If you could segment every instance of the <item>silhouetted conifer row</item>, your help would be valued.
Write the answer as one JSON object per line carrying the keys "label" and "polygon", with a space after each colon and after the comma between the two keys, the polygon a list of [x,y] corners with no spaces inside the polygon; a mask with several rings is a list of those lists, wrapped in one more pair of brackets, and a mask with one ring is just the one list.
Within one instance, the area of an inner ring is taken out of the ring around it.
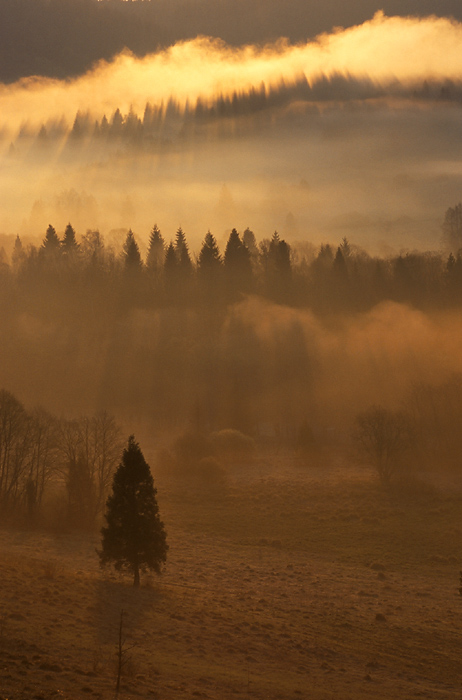
{"label": "silhouetted conifer row", "polygon": [[285,304],[309,307],[319,312],[327,312],[364,310],[384,300],[405,301],[421,307],[459,304],[462,300],[462,218],[459,205],[447,211],[443,225],[443,235],[447,248],[454,250],[447,256],[439,252],[408,252],[388,258],[372,257],[345,239],[338,245],[322,244],[317,250],[312,246],[309,253],[300,245],[291,246],[275,231],[271,239],[256,240],[254,233],[248,228],[240,235],[236,228],[230,232],[224,251],[220,251],[216,238],[208,230],[196,256],[191,255],[185,232],[179,227],[173,239],[167,243],[157,224],[151,230],[146,254],[143,260],[134,232],[129,230],[119,256],[106,244],[99,232],[89,230],[79,239],[70,223],[60,238],[53,226],[49,225],[39,250],[31,245],[25,250],[18,235],[12,252],[11,269],[20,281],[33,277],[45,284],[64,284],[71,279],[75,284],[101,283],[123,288],[124,303],[145,306],[153,305],[231,302],[243,294],[257,294]]}
{"label": "silhouetted conifer row", "polygon": [[[89,112],[77,111],[71,127],[61,121],[43,124],[32,134],[27,127],[21,129],[18,140],[35,136],[42,147],[56,139],[68,138],[70,146],[77,144],[83,139],[92,140],[96,143],[102,141],[121,140],[134,146],[139,145],[145,148],[156,143],[165,143],[173,135],[184,137],[194,136],[196,127],[201,134],[201,125],[215,121],[234,120],[244,117],[255,117],[257,127],[261,122],[261,113],[266,111],[269,119],[274,119],[274,110],[295,103],[304,104],[309,113],[319,111],[317,105],[334,98],[340,101],[374,99],[387,96],[416,99],[427,101],[443,100],[460,102],[462,95],[462,85],[461,81],[429,82],[411,88],[396,81],[390,86],[381,86],[367,78],[361,79],[335,74],[329,76],[321,76],[313,82],[308,82],[304,74],[294,81],[267,86],[263,82],[259,87],[217,96],[207,101],[199,97],[194,104],[187,103],[183,105],[173,98],[155,105],[146,102],[143,114],[139,116],[132,111],[124,114],[118,108],[111,114],[96,118]],[[246,129],[252,128],[248,123]]]}

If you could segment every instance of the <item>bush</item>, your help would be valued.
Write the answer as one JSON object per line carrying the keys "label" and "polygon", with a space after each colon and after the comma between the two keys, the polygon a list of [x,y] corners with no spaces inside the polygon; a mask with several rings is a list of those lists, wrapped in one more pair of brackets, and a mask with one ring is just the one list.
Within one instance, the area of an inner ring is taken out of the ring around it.
{"label": "bush", "polygon": [[223,486],[227,480],[221,463],[213,457],[205,457],[198,462],[194,470],[194,475],[202,481],[207,482],[207,484],[214,487]]}
{"label": "bush", "polygon": [[156,472],[171,476],[179,483],[190,486],[199,485],[202,489],[206,486],[214,489],[224,487],[227,479],[221,463],[213,454],[214,447],[211,441],[203,434],[187,433],[177,438],[173,444],[171,451],[163,450],[158,454]]}
{"label": "bush", "polygon": [[193,433],[186,433],[175,440],[173,448],[177,463],[187,466],[196,463],[203,458],[210,457],[213,453],[213,448],[208,438],[201,434]]}

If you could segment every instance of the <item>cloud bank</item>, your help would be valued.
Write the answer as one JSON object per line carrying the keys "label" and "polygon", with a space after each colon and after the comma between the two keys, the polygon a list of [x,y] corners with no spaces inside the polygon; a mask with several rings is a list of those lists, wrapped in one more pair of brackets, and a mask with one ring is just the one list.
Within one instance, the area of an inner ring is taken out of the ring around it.
{"label": "cloud bank", "polygon": [[77,111],[88,111],[99,116],[116,110],[142,112],[147,101],[157,104],[172,98],[183,105],[201,98],[206,101],[225,95],[260,87],[262,83],[267,87],[276,85],[281,81],[291,82],[304,75],[310,83],[322,76],[337,74],[368,79],[382,83],[398,80],[406,84],[426,80],[460,79],[462,75],[462,24],[446,18],[385,17],[380,11],[369,21],[361,25],[319,36],[314,42],[293,46],[282,41],[262,49],[254,46],[232,48],[217,40],[203,37],[177,44],[166,50],[140,59],[129,53],[121,53],[111,62],[100,62],[92,71],[77,79],[64,81],[36,78],[25,79],[0,89],[0,113],[3,128],[13,132],[23,122],[32,124],[63,117],[71,122]]}

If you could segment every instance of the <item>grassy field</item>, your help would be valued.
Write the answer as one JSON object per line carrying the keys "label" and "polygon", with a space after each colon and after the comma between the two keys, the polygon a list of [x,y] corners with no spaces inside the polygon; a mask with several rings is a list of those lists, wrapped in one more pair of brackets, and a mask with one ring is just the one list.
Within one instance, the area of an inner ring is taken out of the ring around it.
{"label": "grassy field", "polygon": [[146,576],[139,591],[132,588],[130,580],[100,571],[95,551],[99,537],[0,530],[1,572],[0,603],[0,700],[96,697],[114,698],[116,649],[121,609],[124,615],[127,658],[120,697],[171,700],[179,698],[347,699],[462,698],[462,597],[458,594],[459,572],[462,567],[462,494],[449,488],[441,489],[412,485],[386,494],[367,472],[354,473],[341,466],[329,469],[302,468],[279,459],[254,465],[252,475],[242,468],[233,474],[225,488],[206,489],[186,483],[181,490],[158,477],[159,503],[171,547],[167,567],[161,578]]}

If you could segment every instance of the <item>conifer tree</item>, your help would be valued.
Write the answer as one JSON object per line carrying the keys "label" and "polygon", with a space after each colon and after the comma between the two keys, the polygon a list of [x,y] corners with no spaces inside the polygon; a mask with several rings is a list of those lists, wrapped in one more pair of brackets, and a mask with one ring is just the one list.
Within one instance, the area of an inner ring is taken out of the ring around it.
{"label": "conifer tree", "polygon": [[166,250],[164,261],[164,272],[166,276],[169,280],[176,280],[177,275],[179,266],[178,260],[173,242],[171,241]]}
{"label": "conifer tree", "polygon": [[255,256],[258,251],[255,235],[253,231],[247,227],[244,231],[242,237],[243,242],[250,252],[251,256]]}
{"label": "conifer tree", "polygon": [[19,234],[16,237],[12,254],[12,263],[15,268],[19,268],[20,266],[26,258],[26,256]]}
{"label": "conifer tree", "polygon": [[79,245],[76,240],[76,234],[74,229],[69,222],[66,227],[61,245],[63,250],[67,254],[71,254],[76,253],[79,248]]}
{"label": "conifer tree", "polygon": [[126,270],[133,270],[140,269],[142,264],[141,257],[138,245],[136,241],[133,233],[130,228],[127,234],[125,242],[123,246],[123,257]]}
{"label": "conifer tree", "polygon": [[177,257],[178,263],[182,274],[189,274],[192,270],[192,262],[190,257],[189,250],[186,239],[185,235],[181,227],[179,227],[176,234],[175,243],[175,250]]}
{"label": "conifer tree", "polygon": [[148,247],[146,262],[146,268],[150,271],[158,273],[162,267],[165,255],[165,243],[157,224],[155,224],[151,232]]}
{"label": "conifer tree", "polygon": [[233,292],[240,291],[249,291],[252,281],[252,268],[251,259],[249,251],[241,239],[236,229],[232,229],[226,247],[224,257],[224,267],[227,277],[228,283]]}
{"label": "conifer tree", "polygon": [[267,293],[274,298],[279,299],[284,298],[289,292],[291,273],[290,247],[285,240],[281,239],[277,231],[275,231],[269,244],[261,250],[260,264],[263,269],[266,279]]}
{"label": "conifer tree", "polygon": [[58,236],[54,227],[50,224],[47,229],[45,236],[42,243],[41,250],[46,253],[55,253],[59,250],[60,246],[60,241]]}
{"label": "conifer tree", "polygon": [[220,269],[222,264],[221,256],[219,250],[215,237],[208,231],[205,237],[198,259],[198,270],[205,275],[213,274],[213,271]]}
{"label": "conifer tree", "polygon": [[333,264],[333,269],[334,273],[339,280],[343,280],[347,278],[348,272],[344,256],[341,247],[339,246],[336,253]]}
{"label": "conifer tree", "polygon": [[164,526],[160,519],[153,478],[138,443],[132,434],[128,440],[128,444],[123,453],[122,460],[114,476],[112,494],[108,497],[105,517],[107,525],[102,528],[102,548],[99,554],[101,566],[112,563],[117,570],[127,571],[134,575],[134,586],[140,586],[140,573],[150,569],[160,573],[161,564],[165,562],[168,548]]}
{"label": "conifer tree", "polygon": [[279,275],[287,275],[291,273],[290,250],[290,246],[283,240],[281,240],[277,231],[275,231],[271,240],[268,251],[269,265],[271,271]]}

